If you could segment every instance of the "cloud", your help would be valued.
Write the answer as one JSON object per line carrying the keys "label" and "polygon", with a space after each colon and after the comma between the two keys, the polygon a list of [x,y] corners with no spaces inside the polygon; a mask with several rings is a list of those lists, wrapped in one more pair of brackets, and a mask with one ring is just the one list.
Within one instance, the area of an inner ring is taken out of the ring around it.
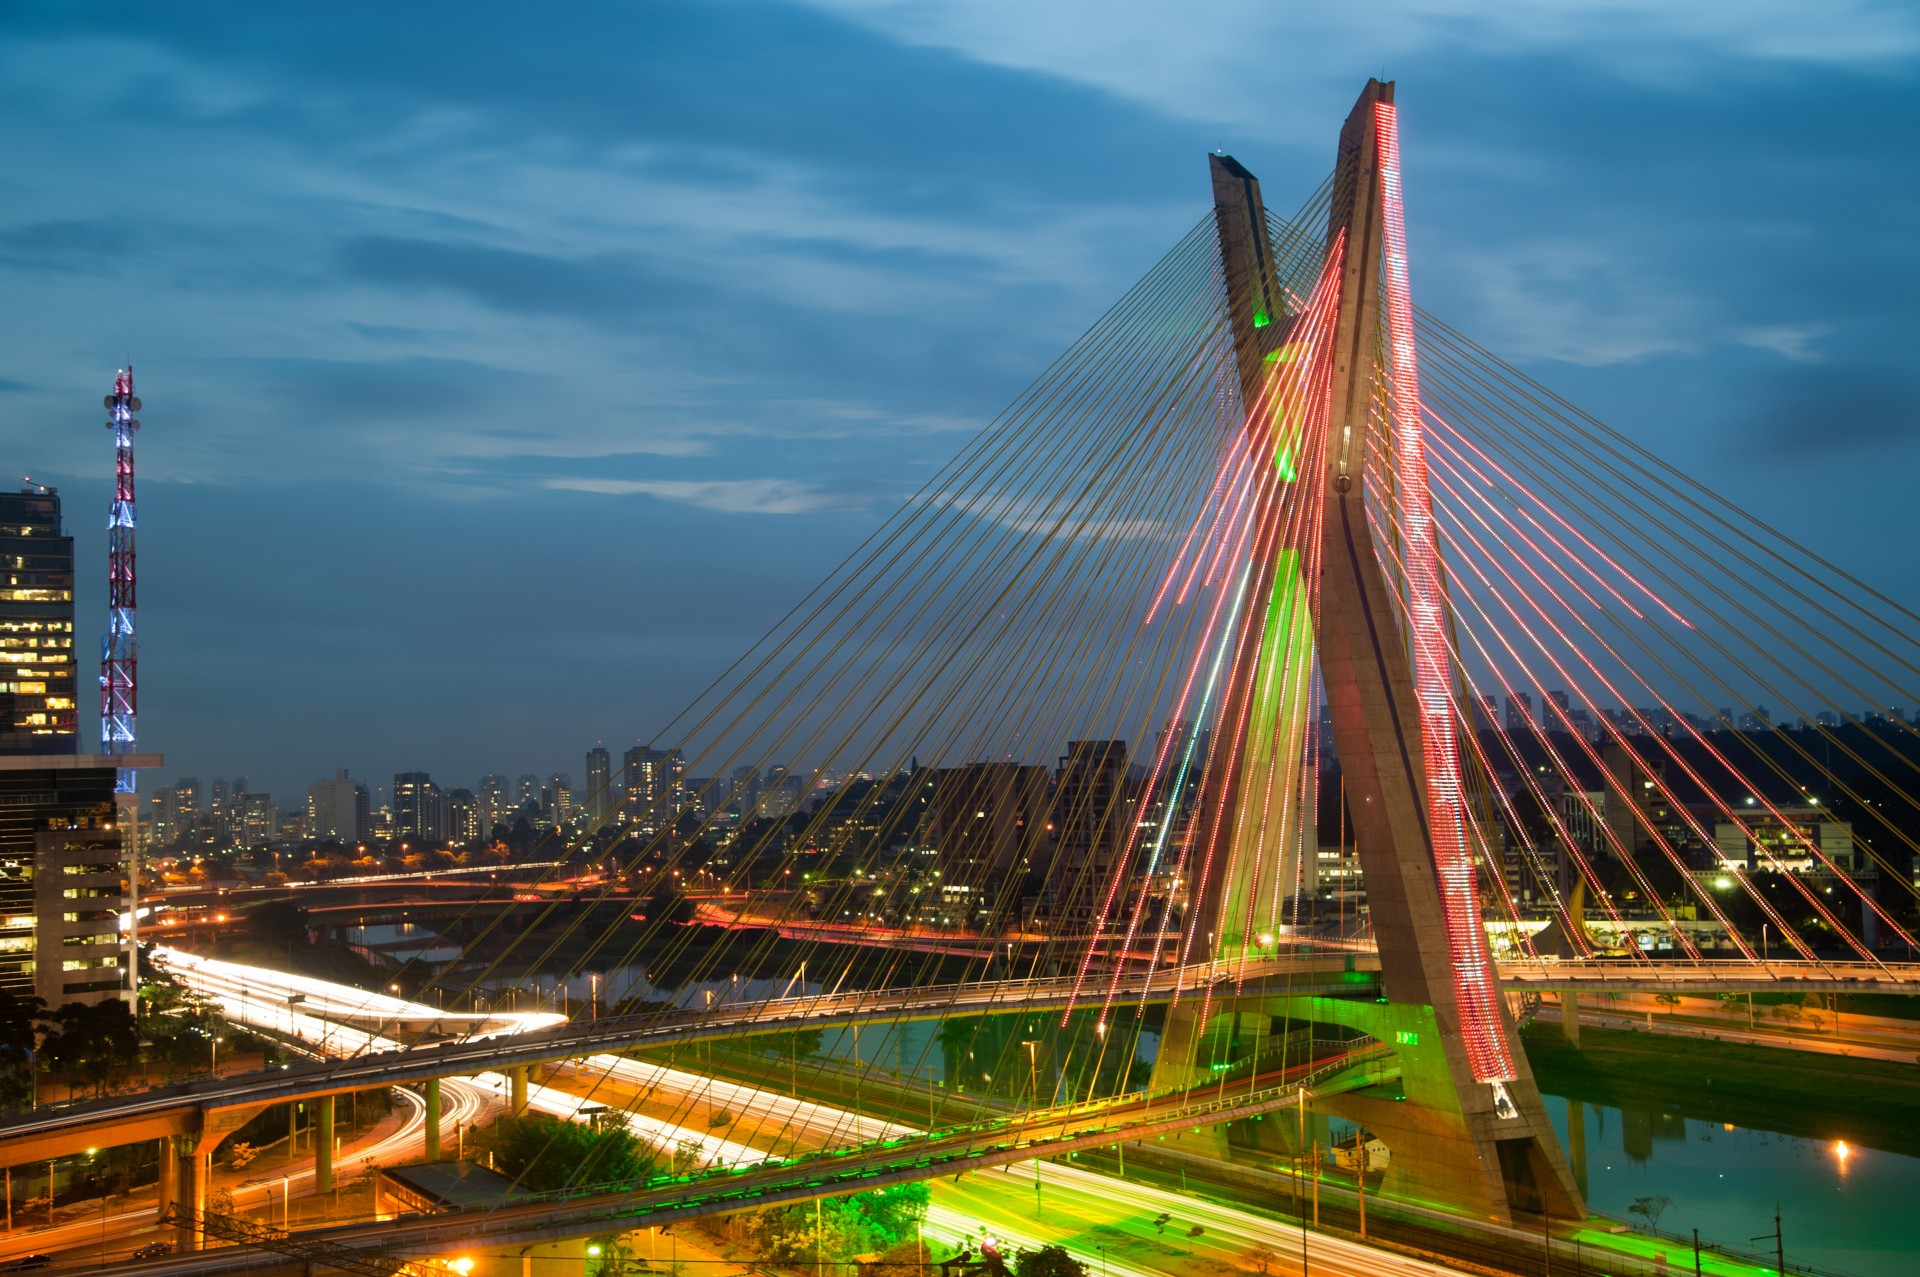
{"label": "cloud", "polygon": [[580,478],[550,478],[543,485],[550,489],[617,495],[646,495],[719,513],[787,515],[852,512],[860,505],[846,494],[805,482],[776,479],[712,480],[627,480]]}
{"label": "cloud", "polygon": [[[1261,0],[1189,0],[1175,21],[1159,0],[891,0],[803,0],[908,45],[944,49],[984,64],[1060,77],[1180,118],[1233,123],[1256,117],[1289,136],[1323,132],[1321,90],[1352,92],[1354,75],[1381,72],[1427,54],[1526,57],[1571,51],[1636,78],[1675,63],[1724,68],[1730,61],[1884,70],[1920,55],[1920,16],[1909,6],[1876,0],[1834,0],[1812,7],[1794,0],[1574,0],[1545,4],[1489,3],[1485,0],[1380,0],[1364,5],[1300,6]],[[1310,58],[1275,56],[1281,49],[1312,50]]]}
{"label": "cloud", "polygon": [[489,246],[367,235],[344,243],[338,252],[341,269],[348,278],[392,288],[420,287],[453,290],[493,308],[517,313],[593,320],[626,315],[659,301],[660,284],[626,260],[605,256],[574,259]]}
{"label": "cloud", "polygon": [[1819,363],[1825,358],[1819,351],[1813,349],[1813,343],[1831,332],[1831,326],[1826,324],[1787,324],[1736,329],[1734,339],[1743,345],[1774,352],[1795,363]]}
{"label": "cloud", "polygon": [[1700,305],[1617,244],[1603,246],[1597,239],[1551,236],[1508,242],[1496,250],[1461,248],[1451,255],[1446,267],[1467,295],[1476,337],[1515,361],[1551,360],[1587,366],[1630,363],[1661,355],[1690,353],[1699,347]]}
{"label": "cloud", "polygon": [[1056,495],[1032,492],[998,492],[929,498],[946,508],[957,509],[1017,533],[1035,533],[1077,541],[1153,541],[1168,537],[1169,525],[1156,519],[1106,517],[1095,511],[1059,501]]}

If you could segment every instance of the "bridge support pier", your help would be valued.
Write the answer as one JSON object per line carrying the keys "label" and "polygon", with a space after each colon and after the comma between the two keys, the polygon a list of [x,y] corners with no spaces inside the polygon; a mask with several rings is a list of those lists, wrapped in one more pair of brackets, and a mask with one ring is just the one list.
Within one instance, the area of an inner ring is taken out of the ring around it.
{"label": "bridge support pier", "polygon": [[178,1201],[179,1163],[172,1136],[160,1138],[158,1165],[159,1174],[157,1207],[160,1214],[164,1216]]}
{"label": "bridge support pier", "polygon": [[[207,1196],[210,1173],[211,1151],[200,1136],[175,1136],[174,1142],[179,1203],[197,1222],[207,1209]],[[178,1230],[176,1250],[197,1251],[204,1247],[204,1234],[196,1224],[182,1224]]]}
{"label": "bridge support pier", "polygon": [[[1228,1067],[1258,1054],[1266,1044],[1272,1022],[1262,999],[1217,1000],[1203,1010],[1202,1000],[1197,997],[1168,1011],[1149,1087],[1155,1093],[1176,1090],[1203,1090],[1210,1080],[1221,1078]],[[1199,1155],[1225,1159],[1228,1151],[1227,1127],[1210,1125],[1181,1131],[1168,1141]]]}
{"label": "bridge support pier", "polygon": [[[1400,1069],[1399,1083],[1391,1088],[1374,1088],[1329,1098],[1319,1107],[1368,1128],[1392,1150],[1386,1190],[1400,1197],[1447,1204],[1469,1214],[1503,1220],[1512,1207],[1571,1219],[1585,1215],[1581,1202],[1572,1195],[1574,1180],[1557,1144],[1529,1137],[1486,1140],[1476,1138],[1473,1119],[1456,1085],[1435,1007],[1408,1004],[1315,997],[1290,997],[1268,1002],[1271,1013],[1352,1028],[1392,1047]],[[1522,1077],[1514,1084],[1511,1101],[1536,1129],[1550,1129],[1522,1055]]]}
{"label": "bridge support pier", "polygon": [[509,1096],[508,1111],[510,1116],[521,1116],[525,1114],[528,1104],[528,1071],[525,1065],[511,1067],[507,1072],[509,1083]]}
{"label": "bridge support pier", "polygon": [[1581,1045],[1579,995],[1573,992],[1561,992],[1558,997],[1562,1035],[1567,1044],[1577,1049]]}
{"label": "bridge support pier", "polygon": [[325,1095],[314,1101],[316,1121],[314,1133],[315,1170],[315,1188],[317,1193],[330,1195],[335,1189],[334,1156],[335,1096]]}
{"label": "bridge support pier", "polygon": [[429,1163],[441,1161],[442,1152],[442,1091],[440,1078],[426,1080],[424,1087],[425,1115],[424,1125],[425,1157]]}

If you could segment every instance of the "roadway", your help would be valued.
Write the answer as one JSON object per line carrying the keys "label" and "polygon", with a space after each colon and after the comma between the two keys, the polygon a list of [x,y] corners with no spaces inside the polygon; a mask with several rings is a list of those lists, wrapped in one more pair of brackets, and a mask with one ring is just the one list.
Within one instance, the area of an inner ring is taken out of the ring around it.
{"label": "roadway", "polygon": [[[1182,1096],[1141,1097],[1025,1113],[1008,1120],[964,1127],[922,1138],[900,1135],[849,1148],[764,1160],[755,1165],[688,1176],[664,1176],[629,1190],[591,1194],[552,1194],[533,1201],[302,1231],[299,1239],[391,1254],[418,1255],[445,1254],[483,1246],[520,1245],[666,1224],[748,1208],[803,1201],[1108,1146],[1121,1139],[1147,1139],[1195,1126],[1262,1115],[1382,1080],[1392,1072],[1372,1060],[1324,1064],[1315,1071],[1270,1075],[1248,1091],[1194,1102]],[[240,1271],[274,1261],[248,1248],[224,1248],[152,1263],[139,1271],[157,1275]]]}
{"label": "roadway", "polygon": [[[711,1007],[580,1021],[542,1013],[471,1015],[442,1011],[378,993],[339,994],[336,986],[291,975],[263,985],[260,968],[221,964],[176,950],[159,949],[155,959],[187,978],[204,979],[227,1012],[249,1023],[322,1042],[339,1060],[191,1083],[56,1107],[0,1122],[0,1160],[16,1163],[76,1153],[93,1146],[197,1129],[200,1113],[576,1059],[587,1055],[786,1029],[1088,1007],[1100,990],[1069,977],[801,995],[753,1002],[718,1001]],[[1920,964],[1769,963],[1753,964],[1612,961],[1515,964],[1507,987],[1517,990],[1685,989],[1695,993],[1723,989],[1920,990]],[[1214,964],[1126,974],[1117,980],[1117,1000],[1169,1000],[1205,991],[1249,997],[1363,992],[1378,964],[1375,955],[1336,952],[1277,956],[1227,966]],[[456,1025],[466,1028],[458,1037],[403,1046],[387,1033],[421,1033]],[[294,993],[326,999],[326,1020],[319,1005],[288,1004]]]}
{"label": "roadway", "polygon": [[[1071,978],[938,985],[916,988],[805,995],[752,1002],[719,1001],[707,1008],[567,1022],[552,1014],[460,1016],[375,993],[317,994],[339,1017],[376,1025],[371,1030],[319,1018],[319,1004],[287,1005],[260,968],[217,963],[164,950],[156,960],[218,999],[223,1010],[245,1021],[314,1040],[346,1058],[198,1081],[45,1109],[0,1121],[0,1161],[15,1163],[69,1155],[93,1146],[197,1130],[201,1113],[576,1059],[594,1054],[795,1028],[1063,1009],[1090,1001]],[[1244,965],[1243,979],[1269,981],[1290,995],[1353,992],[1369,978],[1323,958],[1288,957]],[[1210,966],[1141,973],[1119,981],[1119,999],[1167,999],[1221,986],[1228,976]],[[403,1046],[388,1033],[403,1025],[419,1030],[466,1021],[469,1031],[455,1038]],[[284,976],[304,988],[327,982]]]}

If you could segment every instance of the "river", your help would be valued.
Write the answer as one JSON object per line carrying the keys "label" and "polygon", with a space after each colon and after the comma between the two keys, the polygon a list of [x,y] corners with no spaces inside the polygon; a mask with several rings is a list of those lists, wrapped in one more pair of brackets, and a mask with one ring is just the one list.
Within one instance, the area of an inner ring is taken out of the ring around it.
{"label": "river", "polygon": [[[1640,1198],[1671,1197],[1658,1222],[1662,1231],[1686,1235],[1697,1227],[1703,1242],[1721,1241],[1761,1254],[1773,1251],[1774,1211],[1778,1204],[1788,1265],[1803,1264],[1862,1277],[1909,1277],[1920,1269],[1920,1159],[1828,1140],[1817,1140],[1640,1110],[1581,1103],[1547,1095],[1549,1113],[1579,1172],[1580,1141],[1569,1139],[1570,1109],[1584,1120],[1586,1188],[1590,1210],[1639,1223],[1629,1209]],[[1690,1250],[1669,1254],[1676,1272],[1691,1272]]]}

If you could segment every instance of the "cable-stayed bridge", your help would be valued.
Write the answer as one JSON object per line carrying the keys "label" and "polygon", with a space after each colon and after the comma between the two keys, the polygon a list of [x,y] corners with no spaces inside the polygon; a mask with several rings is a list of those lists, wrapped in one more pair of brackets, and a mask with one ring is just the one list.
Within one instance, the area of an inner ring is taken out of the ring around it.
{"label": "cable-stayed bridge", "polygon": [[[1486,1218],[1584,1213],[1515,1035],[1509,989],[1904,991],[1914,988],[1915,852],[1920,850],[1920,729],[1889,707],[1920,703],[1920,617],[1765,525],[1414,306],[1392,85],[1371,82],[1341,130],[1334,173],[1288,217],[1268,213],[1256,178],[1226,156],[1212,157],[1213,209],[1084,338],[656,738],[679,747],[629,751],[615,845],[575,849],[551,874],[612,867],[525,917],[475,910],[461,962],[408,980],[457,1002],[530,970],[651,966],[690,991],[605,1020],[528,1026],[493,1041],[436,1040],[418,1011],[342,1017],[378,1055],[0,1124],[0,1146],[41,1149],[113,1121],[175,1141],[168,1193],[193,1216],[225,1119],[273,1099],[716,1038],[938,1020],[949,1073],[1020,1079],[1035,1114],[1060,1090],[1103,1102],[1115,1122],[1200,1127],[1240,1112],[1194,1102],[1226,1073],[1309,1075],[1368,1041],[1393,1056],[1392,1085],[1331,1088],[1319,1099],[1394,1148],[1393,1190]],[[739,926],[687,927],[671,908],[639,914],[614,885],[644,879],[664,902],[695,875],[738,905]],[[969,933],[978,949],[884,942],[939,925]],[[1332,924],[1364,927],[1369,952],[1313,951]],[[634,1185],[614,1214],[643,1221],[654,1199]],[[923,1155],[938,1162],[936,1110]],[[796,1038],[789,1081],[804,1091]]]}

